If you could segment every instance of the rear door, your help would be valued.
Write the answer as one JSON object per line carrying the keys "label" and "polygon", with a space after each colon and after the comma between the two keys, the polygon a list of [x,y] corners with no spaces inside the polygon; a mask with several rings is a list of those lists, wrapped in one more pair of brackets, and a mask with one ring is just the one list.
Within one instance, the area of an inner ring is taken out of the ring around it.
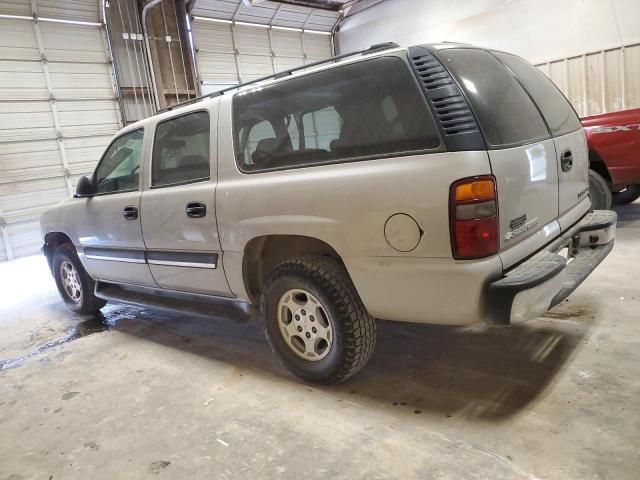
{"label": "rear door", "polygon": [[[498,52],[492,52],[512,72],[534,101],[541,112],[553,139],[556,153],[559,184],[559,213],[561,226],[563,230],[567,228],[589,208],[590,202],[588,195],[588,149],[585,136],[579,119],[569,102],[551,81],[541,72],[529,63],[514,55]],[[571,209],[575,210],[575,215],[570,214]]]}
{"label": "rear door", "polygon": [[218,108],[216,103],[210,105],[208,110],[199,110],[165,120],[157,124],[154,136],[150,172],[150,186],[142,193],[141,206],[142,230],[147,252],[147,260],[152,274],[159,286],[167,289],[195,293],[228,296],[230,292],[222,266],[222,260],[216,220],[215,193],[217,171],[215,132]]}
{"label": "rear door", "polygon": [[491,169],[497,183],[501,243],[499,249],[506,268],[522,258],[521,251],[513,255],[505,253],[527,240],[526,249],[529,253],[542,246],[560,231],[556,221],[559,209],[558,172],[555,147],[544,121],[535,105],[511,73],[491,54],[485,50],[466,48],[440,50],[439,55],[444,64],[452,73],[465,93],[477,117],[487,143]]}

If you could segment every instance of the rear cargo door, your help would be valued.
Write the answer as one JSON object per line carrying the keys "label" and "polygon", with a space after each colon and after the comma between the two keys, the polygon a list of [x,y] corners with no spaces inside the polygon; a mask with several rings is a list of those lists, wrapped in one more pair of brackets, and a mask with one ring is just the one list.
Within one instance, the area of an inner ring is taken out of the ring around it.
{"label": "rear cargo door", "polygon": [[541,113],[552,135],[556,153],[559,184],[559,213],[561,226],[563,230],[567,228],[583,214],[590,207],[590,201],[588,197],[588,148],[579,118],[568,101],[552,82],[544,74],[527,62],[520,58],[513,55],[499,52],[492,53],[510,70],[535,102]]}
{"label": "rear cargo door", "polygon": [[553,138],[558,159],[559,193],[559,220],[563,231],[574,224],[591,207],[588,184],[588,149],[583,129],[559,136]]}
{"label": "rear cargo door", "polygon": [[531,253],[541,247],[560,232],[556,220],[559,209],[558,186],[558,173],[555,147],[545,123],[533,101],[511,73],[490,53],[485,50],[466,48],[440,50],[439,56],[452,73],[465,93],[476,115],[487,144],[491,168],[497,184],[500,231],[500,253],[506,268],[522,258],[521,252],[511,255],[505,253],[522,242],[528,240],[525,250]]}

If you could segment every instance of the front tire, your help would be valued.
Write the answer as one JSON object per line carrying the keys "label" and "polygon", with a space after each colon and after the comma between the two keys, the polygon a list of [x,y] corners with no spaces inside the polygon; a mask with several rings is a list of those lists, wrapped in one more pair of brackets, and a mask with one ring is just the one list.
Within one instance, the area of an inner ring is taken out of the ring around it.
{"label": "front tire", "polygon": [[592,203],[592,210],[605,210],[611,208],[612,200],[612,195],[605,179],[599,174],[593,170],[589,170],[589,187]]}
{"label": "front tire", "polygon": [[95,283],[85,270],[77,255],[75,248],[72,244],[66,243],[57,247],[53,256],[53,273],[58,290],[67,307],[74,312],[82,314],[96,314],[106,303],[106,301],[95,296],[94,293]]}
{"label": "front tire", "polygon": [[640,184],[635,184],[633,185],[629,185],[621,191],[613,193],[613,202],[617,205],[624,205],[632,203],[637,200],[640,196]]}
{"label": "front tire", "polygon": [[326,257],[307,256],[290,260],[279,265],[269,276],[263,290],[261,304],[267,338],[272,348],[287,369],[297,376],[309,381],[325,384],[337,384],[354,375],[365,366],[374,351],[376,336],[375,319],[368,314],[344,266],[334,258]]}

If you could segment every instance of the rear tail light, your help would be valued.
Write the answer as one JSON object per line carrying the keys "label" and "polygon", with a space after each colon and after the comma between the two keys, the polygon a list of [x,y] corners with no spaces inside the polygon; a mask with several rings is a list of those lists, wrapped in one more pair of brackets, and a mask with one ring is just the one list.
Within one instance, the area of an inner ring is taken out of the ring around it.
{"label": "rear tail light", "polygon": [[491,175],[461,179],[453,183],[450,188],[450,227],[452,251],[454,259],[476,259],[486,257],[497,253],[499,248],[497,196],[495,178]]}

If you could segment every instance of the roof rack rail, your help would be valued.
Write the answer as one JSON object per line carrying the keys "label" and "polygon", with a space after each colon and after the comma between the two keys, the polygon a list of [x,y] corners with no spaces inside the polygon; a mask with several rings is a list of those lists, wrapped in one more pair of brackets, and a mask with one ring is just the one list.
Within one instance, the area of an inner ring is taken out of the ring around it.
{"label": "roof rack rail", "polygon": [[156,113],[161,113],[198,102],[203,100],[220,96],[227,92],[271,79],[277,79],[285,77],[297,71],[343,59],[344,58],[361,54],[367,54],[383,50],[398,48],[398,44],[394,42],[385,42],[372,45],[366,49],[347,53],[330,57],[326,59],[299,66],[285,70],[236,85],[224,88],[215,92],[178,103],[160,110]]}

